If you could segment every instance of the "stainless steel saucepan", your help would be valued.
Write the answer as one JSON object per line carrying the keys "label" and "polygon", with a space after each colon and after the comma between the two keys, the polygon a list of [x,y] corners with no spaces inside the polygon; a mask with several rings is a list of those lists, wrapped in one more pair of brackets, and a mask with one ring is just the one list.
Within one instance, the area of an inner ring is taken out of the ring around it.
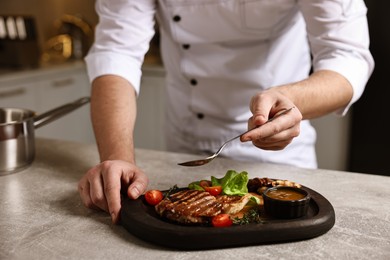
{"label": "stainless steel saucepan", "polygon": [[89,102],[91,98],[87,97],[83,97],[75,101],[53,109],[42,114],[38,115],[32,110],[17,108],[0,108],[0,176],[16,172],[28,167],[33,162],[35,155],[35,129],[47,124],[56,119],[65,115]]}

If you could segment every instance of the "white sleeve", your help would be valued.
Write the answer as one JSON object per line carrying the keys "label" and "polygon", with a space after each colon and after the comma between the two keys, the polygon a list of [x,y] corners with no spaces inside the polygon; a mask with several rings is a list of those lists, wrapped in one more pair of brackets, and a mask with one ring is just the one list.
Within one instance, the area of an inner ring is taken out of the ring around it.
{"label": "white sleeve", "polygon": [[95,31],[95,41],[88,54],[85,58],[89,78],[91,82],[97,77],[110,74],[120,76],[127,79],[134,87],[139,94],[140,80],[142,73],[141,68],[145,55],[149,48],[150,41],[154,34],[154,18],[156,7],[156,0],[97,0],[95,5],[97,13],[99,17],[99,22]]}
{"label": "white sleeve", "polygon": [[327,1],[319,0],[299,0],[300,7],[307,25],[307,31],[313,57],[313,67],[314,71],[323,70],[331,70],[339,73],[345,77],[351,84],[353,88],[353,96],[349,104],[345,107],[336,112],[342,116],[347,112],[350,106],[360,98],[365,88],[367,82],[374,68],[374,61],[369,49],[369,36],[367,18],[366,16],[367,10],[363,0],[331,0]]}

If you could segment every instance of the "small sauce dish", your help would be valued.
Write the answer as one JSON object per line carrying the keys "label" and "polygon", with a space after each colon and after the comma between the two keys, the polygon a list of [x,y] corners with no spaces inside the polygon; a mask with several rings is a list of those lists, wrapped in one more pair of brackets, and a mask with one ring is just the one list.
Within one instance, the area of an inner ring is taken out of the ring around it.
{"label": "small sauce dish", "polygon": [[289,219],[302,217],[306,215],[309,207],[309,203],[311,198],[308,192],[300,188],[283,186],[276,186],[268,189],[264,191],[262,195],[264,200],[264,209],[266,214],[272,217],[285,219]]}

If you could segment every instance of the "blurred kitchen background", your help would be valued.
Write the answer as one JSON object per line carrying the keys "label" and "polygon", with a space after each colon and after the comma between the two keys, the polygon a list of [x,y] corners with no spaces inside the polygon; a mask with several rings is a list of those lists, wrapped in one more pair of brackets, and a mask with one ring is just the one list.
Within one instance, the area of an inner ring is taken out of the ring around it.
{"label": "blurred kitchen background", "polygon": [[[73,37],[76,42],[75,46],[76,48],[74,55],[79,56],[80,48],[87,48],[93,39],[92,28],[97,22],[97,16],[93,9],[94,1],[90,0],[77,1],[77,0],[21,0],[2,0],[0,3],[0,15],[3,15],[3,23],[11,27],[8,23],[12,22],[6,19],[10,16],[14,17],[15,19],[24,17],[28,19],[27,24],[28,27],[26,32],[28,37],[25,39],[20,39],[18,36],[8,35],[14,41],[14,45],[20,44],[22,47],[24,41],[36,41],[36,42],[41,53],[48,50],[50,43],[52,48],[56,42],[59,44],[64,41],[65,46],[67,43],[65,37],[61,38],[57,36],[61,35]],[[9,48],[7,44],[7,51],[12,52]],[[15,22],[17,30],[19,25]],[[57,45],[57,51],[60,51]],[[2,60],[2,65],[5,63]]]}
{"label": "blurred kitchen background", "polygon": [[[93,31],[98,19],[94,9],[94,0],[0,0],[0,107],[17,107],[28,108],[40,113],[83,96],[88,96],[90,91],[83,58],[93,42]],[[390,58],[390,45],[389,16],[384,13],[390,8],[390,2],[386,1],[366,0],[371,33],[371,48],[377,64],[375,71],[362,98],[344,118],[329,115],[312,121],[318,132],[317,150],[320,169],[347,170],[358,172],[390,175],[385,148],[390,146],[389,136],[390,130],[385,121],[389,116],[383,117],[383,111],[388,111],[387,105],[390,89],[385,83],[387,68],[386,63]],[[142,87],[138,106],[139,114],[135,131],[137,147],[163,150],[166,144],[160,133],[164,112],[164,72],[159,54],[158,35],[156,35],[151,43],[151,47],[146,57],[143,70]],[[89,117],[89,105],[35,131],[38,137],[53,138],[90,143],[95,143]]]}

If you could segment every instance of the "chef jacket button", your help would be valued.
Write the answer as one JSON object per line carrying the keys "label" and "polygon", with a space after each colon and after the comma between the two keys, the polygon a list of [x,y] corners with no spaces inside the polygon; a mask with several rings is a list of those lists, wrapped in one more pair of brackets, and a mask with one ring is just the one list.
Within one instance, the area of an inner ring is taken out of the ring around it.
{"label": "chef jacket button", "polygon": [[204,118],[204,114],[200,113],[198,113],[197,116],[198,119],[203,119]]}
{"label": "chef jacket button", "polygon": [[182,19],[181,18],[179,15],[175,15],[173,18],[173,21],[178,22]]}
{"label": "chef jacket button", "polygon": [[184,44],[181,46],[185,49],[189,49],[190,47],[190,45],[188,44]]}
{"label": "chef jacket button", "polygon": [[196,79],[191,79],[190,81],[191,85],[195,86],[196,84],[197,86],[197,82],[198,83]]}

